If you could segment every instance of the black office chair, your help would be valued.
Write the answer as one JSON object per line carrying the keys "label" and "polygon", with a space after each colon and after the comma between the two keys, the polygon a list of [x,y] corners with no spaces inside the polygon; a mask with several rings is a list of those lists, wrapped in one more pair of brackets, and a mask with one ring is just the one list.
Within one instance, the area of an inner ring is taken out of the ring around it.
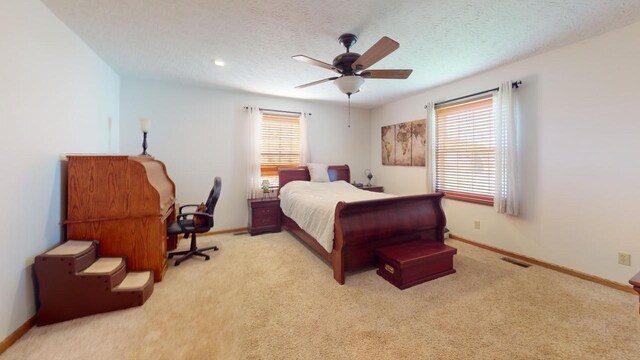
{"label": "black office chair", "polygon": [[[187,207],[197,207],[200,205],[192,204],[184,205],[179,208],[179,213],[175,222],[168,225],[167,230],[167,234],[171,235],[178,234],[184,234],[184,239],[191,235],[191,242],[189,250],[170,253],[168,256],[170,259],[177,255],[184,255],[174,261],[177,267],[183,261],[194,255],[204,257],[206,261],[210,259],[209,255],[202,252],[212,250],[216,251],[219,250],[217,246],[213,246],[205,248],[199,249],[196,244],[196,234],[208,232],[214,226],[214,210],[221,192],[221,178],[216,176],[213,187],[206,202],[206,212],[199,212],[183,213],[182,210]],[[202,219],[204,224],[194,224],[194,217]]]}

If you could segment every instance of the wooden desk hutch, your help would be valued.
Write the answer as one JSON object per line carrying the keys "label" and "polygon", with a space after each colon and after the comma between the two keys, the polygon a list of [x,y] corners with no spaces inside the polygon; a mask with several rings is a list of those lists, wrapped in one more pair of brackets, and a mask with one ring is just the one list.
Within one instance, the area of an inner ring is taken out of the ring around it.
{"label": "wooden desk hutch", "polygon": [[166,232],[166,224],[175,220],[175,183],[168,177],[164,163],[150,157],[142,156],[102,155],[68,155],[68,188],[67,219],[67,240],[100,240],[99,249],[101,256],[126,256],[128,269],[134,271],[152,270],[156,283],[161,280],[167,268],[167,250],[175,249],[178,240],[175,236],[168,238]]}

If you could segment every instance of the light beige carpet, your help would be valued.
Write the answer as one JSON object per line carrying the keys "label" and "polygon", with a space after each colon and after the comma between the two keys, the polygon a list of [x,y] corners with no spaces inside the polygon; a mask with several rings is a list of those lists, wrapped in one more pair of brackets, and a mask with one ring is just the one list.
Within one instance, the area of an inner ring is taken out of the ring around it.
{"label": "light beige carpet", "polygon": [[523,268],[501,261],[496,254],[451,240],[447,243],[459,249],[454,262],[458,273],[402,291],[395,288],[370,270],[348,275],[344,287],[334,282],[330,268],[301,243],[284,232],[254,237],[225,235],[201,238],[201,246],[212,242],[222,248],[207,262],[197,259],[187,261],[178,267],[171,265],[163,282],[156,284],[154,293],[143,307],[87,317],[63,323],[33,329],[2,355],[1,359],[394,359],[636,359],[640,356],[638,297],[539,267]]}

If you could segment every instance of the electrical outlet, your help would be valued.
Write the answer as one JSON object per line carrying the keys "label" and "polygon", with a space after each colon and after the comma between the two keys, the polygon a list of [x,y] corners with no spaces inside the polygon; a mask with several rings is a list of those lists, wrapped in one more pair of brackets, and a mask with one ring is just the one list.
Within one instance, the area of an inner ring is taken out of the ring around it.
{"label": "electrical outlet", "polygon": [[622,265],[630,266],[631,265],[631,261],[630,254],[622,253],[618,253],[618,263]]}
{"label": "electrical outlet", "polygon": [[480,229],[480,222],[479,220],[475,220],[474,223],[474,229]]}

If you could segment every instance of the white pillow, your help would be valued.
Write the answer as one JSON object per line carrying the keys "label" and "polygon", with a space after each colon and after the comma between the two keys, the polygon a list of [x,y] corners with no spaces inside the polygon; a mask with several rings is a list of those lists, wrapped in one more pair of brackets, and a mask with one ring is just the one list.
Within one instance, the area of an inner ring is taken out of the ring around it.
{"label": "white pillow", "polygon": [[331,182],[328,174],[328,165],[325,164],[309,163],[307,165],[310,175],[310,182]]}

